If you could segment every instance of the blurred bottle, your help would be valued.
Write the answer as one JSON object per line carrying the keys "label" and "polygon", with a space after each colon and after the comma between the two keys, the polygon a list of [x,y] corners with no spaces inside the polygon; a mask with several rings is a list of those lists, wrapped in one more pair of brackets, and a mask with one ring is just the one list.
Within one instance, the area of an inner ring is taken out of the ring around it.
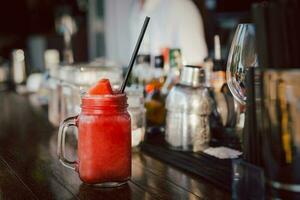
{"label": "blurred bottle", "polygon": [[150,69],[152,70],[150,71],[152,80],[146,84],[145,89],[146,93],[148,94],[152,92],[156,89],[159,90],[161,89],[164,83],[165,79],[164,67],[164,63],[163,56],[161,55],[154,57],[154,68]]}
{"label": "blurred bottle", "polygon": [[26,73],[25,62],[25,58],[24,51],[21,49],[17,49],[12,51],[12,77],[13,83],[17,85],[22,84],[24,84],[26,80]]}
{"label": "blurred bottle", "polygon": [[170,68],[169,55],[170,49],[166,47],[162,48],[161,52],[163,57],[164,63],[164,69],[165,73],[168,73]]}
{"label": "blurred bottle", "polygon": [[220,39],[219,35],[215,35],[214,38],[214,51],[215,51],[214,55],[213,66],[213,70],[211,79],[211,83],[215,91],[220,92],[226,82],[225,66],[224,62],[221,57],[221,50]]}
{"label": "blurred bottle", "polygon": [[132,140],[132,144],[131,142],[132,147],[136,147],[144,140],[145,130],[146,120],[145,115],[146,111],[144,106],[144,102],[143,87],[136,85],[130,85],[132,86],[126,88],[127,99],[128,105],[128,111],[131,117],[131,122]]}
{"label": "blurred bottle", "polygon": [[50,73],[49,74],[55,75],[57,72],[60,60],[59,55],[59,54],[58,50],[54,49],[49,49],[45,51],[44,56],[45,66],[46,70]]}
{"label": "blurred bottle", "polygon": [[167,59],[168,65],[164,65],[168,67],[163,68],[166,70],[167,69],[168,71],[166,72],[167,74],[165,82],[161,90],[163,95],[167,95],[174,85],[176,85],[179,81],[180,71],[183,65],[182,60],[181,50],[177,48],[175,49],[168,49],[168,53],[166,49],[164,51],[164,58]]}
{"label": "blurred bottle", "polygon": [[27,92],[26,85],[27,76],[26,72],[25,57],[24,51],[21,49],[16,49],[12,51],[11,64],[10,79],[9,84],[9,88],[10,88],[20,94],[24,94]]}
{"label": "blurred bottle", "polygon": [[214,64],[212,59],[208,57],[209,58],[206,58],[204,59],[203,68],[205,72],[206,80],[205,85],[210,88],[212,87],[212,83],[213,69]]}
{"label": "blurred bottle", "polygon": [[134,84],[145,85],[146,83],[151,81],[152,77],[152,71],[153,71],[151,66],[150,61],[151,56],[148,54],[141,54],[137,56],[136,66],[134,67],[132,72],[131,83]]}
{"label": "blurred bottle", "polygon": [[170,49],[169,54],[169,59],[170,67],[171,71],[173,68],[173,70],[177,69],[175,70],[180,70],[182,67],[182,57],[181,50],[178,48],[172,48],[174,49]]}
{"label": "blurred bottle", "polygon": [[69,64],[73,63],[74,61],[74,56],[72,48],[72,37],[77,31],[78,30],[74,17],[69,15],[70,14],[63,14],[63,15],[56,19],[55,26],[56,26],[56,30],[59,34],[63,35],[64,43],[63,58],[63,62]]}
{"label": "blurred bottle", "polygon": [[0,56],[0,91],[1,91],[5,90],[9,88],[8,86],[9,82],[9,67],[8,62],[7,62],[2,58]]}
{"label": "blurred bottle", "polygon": [[48,118],[52,125],[57,126],[59,125],[60,121],[60,117],[61,107],[60,103],[61,95],[61,86],[59,78],[59,64],[60,60],[59,57],[59,53],[57,50],[53,49],[45,50],[44,57],[46,72],[46,80],[48,91]]}
{"label": "blurred bottle", "polygon": [[165,109],[165,98],[158,89],[154,89],[150,94],[148,94],[145,100],[146,114],[147,125],[150,127],[153,126],[159,126],[164,125],[165,119],[166,110]]}
{"label": "blurred bottle", "polygon": [[166,111],[165,110],[165,98],[163,94],[162,96],[161,89],[165,81],[164,70],[164,62],[163,57],[164,56],[160,55],[154,57],[154,61],[153,78],[145,87],[146,95],[145,108],[146,106],[146,116],[147,122],[149,126],[159,126],[164,124]]}

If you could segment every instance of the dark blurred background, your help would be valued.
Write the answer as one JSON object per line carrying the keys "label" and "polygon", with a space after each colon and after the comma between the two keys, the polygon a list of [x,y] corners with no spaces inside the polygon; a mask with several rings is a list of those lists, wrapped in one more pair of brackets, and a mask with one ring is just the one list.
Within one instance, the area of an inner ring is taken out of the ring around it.
{"label": "dark blurred background", "polygon": [[82,61],[87,60],[87,30],[86,25],[87,21],[86,17],[88,12],[85,8],[81,7],[79,1],[73,0],[11,0],[2,2],[0,9],[0,56],[9,59],[11,51],[18,48],[25,49],[29,48],[32,44],[43,45],[47,49],[52,48],[62,50],[63,46],[63,38],[57,32],[55,26],[55,20],[64,14],[68,14],[74,17],[79,31],[74,35],[73,42],[72,41],[77,60]]}
{"label": "dark blurred background", "polygon": [[[61,52],[63,48],[63,37],[58,32],[55,23],[59,17],[65,14],[72,16],[75,20],[78,30],[72,39],[75,62],[83,62],[88,61],[96,57],[106,56],[105,45],[106,45],[105,34],[107,28],[104,24],[105,18],[110,15],[105,14],[106,10],[106,4],[121,4],[125,1],[117,0],[112,1],[106,0],[24,0],[10,0],[8,1],[3,1],[0,8],[0,56],[4,59],[9,59],[11,51],[18,48],[25,49],[26,55],[35,51],[29,49],[47,49],[52,48],[57,49]],[[213,47],[213,35],[218,33],[221,37],[222,48],[224,52],[223,55],[226,56],[234,29],[238,23],[250,21],[250,14],[251,4],[258,0],[194,0],[202,15],[204,22],[207,43],[211,54]],[[95,22],[101,27],[96,29],[90,27],[95,26]],[[31,62],[33,58],[29,58],[27,62]]]}

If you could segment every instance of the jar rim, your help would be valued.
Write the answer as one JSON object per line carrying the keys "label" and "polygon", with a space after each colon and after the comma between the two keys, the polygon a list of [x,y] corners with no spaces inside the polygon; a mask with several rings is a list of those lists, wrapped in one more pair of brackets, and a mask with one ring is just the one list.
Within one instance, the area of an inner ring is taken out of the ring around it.
{"label": "jar rim", "polygon": [[114,93],[112,94],[96,95],[85,94],[82,98],[83,99],[106,99],[111,98],[113,99],[122,98],[126,97],[127,100],[127,98],[126,93]]}
{"label": "jar rim", "polygon": [[127,101],[127,97],[125,93],[113,93],[115,94],[96,95],[90,95],[88,94],[83,96],[82,101],[82,106],[81,104],[82,109],[98,109],[102,110],[103,109],[118,108],[120,109],[128,107]]}

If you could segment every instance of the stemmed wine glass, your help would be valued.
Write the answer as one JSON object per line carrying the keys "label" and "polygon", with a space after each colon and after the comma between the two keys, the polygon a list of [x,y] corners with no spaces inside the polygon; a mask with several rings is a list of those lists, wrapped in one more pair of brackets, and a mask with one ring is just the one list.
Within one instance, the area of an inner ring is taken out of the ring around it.
{"label": "stemmed wine glass", "polygon": [[255,37],[255,28],[253,24],[239,24],[236,30],[231,46],[228,58],[226,73],[226,77],[228,86],[232,94],[236,100],[240,103],[244,105],[246,104],[246,73],[248,67],[254,67],[258,66],[257,57]]}
{"label": "stemmed wine glass", "polygon": [[[258,61],[256,48],[255,33],[255,28],[253,24],[240,24],[237,28],[233,40],[229,54],[226,73],[227,83],[230,90],[236,100],[243,105],[247,105],[244,111],[245,117],[243,129],[242,142],[244,159],[252,163],[256,163],[256,164],[260,162],[260,141],[257,130],[257,116],[260,116],[260,114],[256,115],[255,97],[255,93],[258,92],[259,94],[259,88],[256,92],[255,85],[259,82],[255,83],[255,71],[254,67],[258,67]],[[260,110],[259,106],[257,110]]]}

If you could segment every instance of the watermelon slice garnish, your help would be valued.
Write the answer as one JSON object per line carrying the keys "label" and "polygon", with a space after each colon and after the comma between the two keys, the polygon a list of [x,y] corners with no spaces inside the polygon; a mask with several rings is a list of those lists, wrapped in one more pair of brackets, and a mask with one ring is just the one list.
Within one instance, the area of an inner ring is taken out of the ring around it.
{"label": "watermelon slice garnish", "polygon": [[112,91],[111,85],[108,79],[102,79],[98,81],[97,84],[92,87],[88,90],[88,94],[93,95],[98,95],[113,94],[113,89]]}

